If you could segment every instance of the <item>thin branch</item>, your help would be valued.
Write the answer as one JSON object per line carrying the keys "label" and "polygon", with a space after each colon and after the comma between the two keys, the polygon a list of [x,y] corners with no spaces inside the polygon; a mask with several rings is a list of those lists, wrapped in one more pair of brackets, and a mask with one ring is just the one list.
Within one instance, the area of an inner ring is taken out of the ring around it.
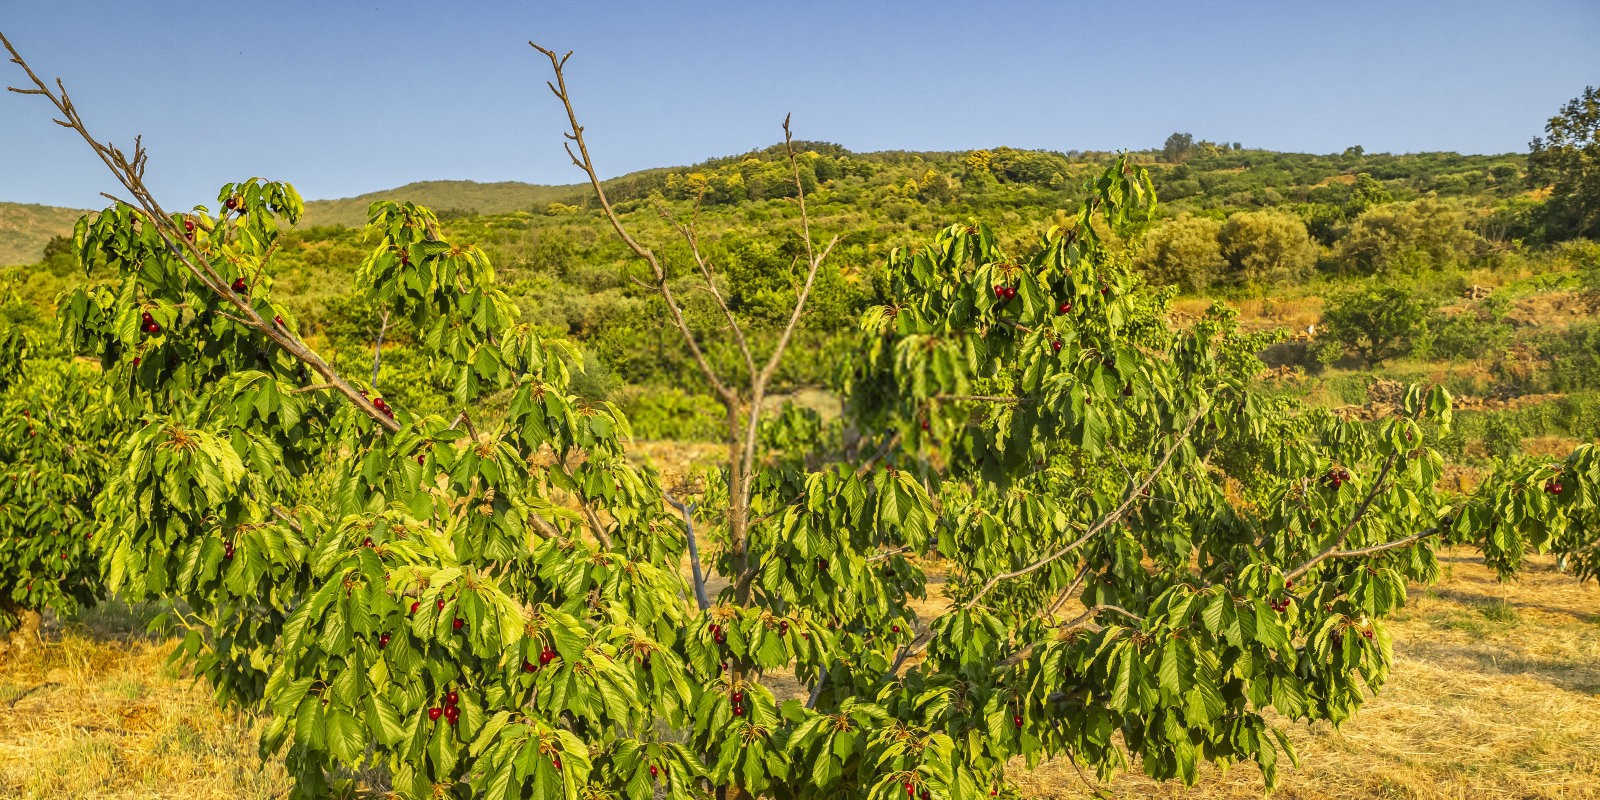
{"label": "thin branch", "polygon": [[704,611],[710,607],[707,589],[697,543],[697,539],[693,519],[693,508],[688,504],[681,502],[668,493],[663,491],[663,498],[680,512],[685,523],[687,544],[689,553],[696,600],[699,610]]}
{"label": "thin branch", "polygon": [[1343,527],[1333,542],[1320,553],[1285,575],[1286,579],[1293,579],[1303,574],[1317,564],[1330,557],[1342,547],[1354,527],[1364,516],[1379,493],[1398,457],[1398,453],[1390,453],[1371,488],[1350,519]]}
{"label": "thin branch", "polygon": [[759,375],[744,330],[737,320],[726,300],[717,286],[710,264],[703,256],[698,246],[698,239],[693,220],[687,225],[681,223],[664,207],[658,205],[657,210],[659,215],[679,232],[689,246],[692,257],[700,271],[708,291],[724,315],[747,367],[752,385]]}
{"label": "thin branch", "polygon": [[964,610],[974,605],[1001,582],[1027,575],[1044,567],[1082,546],[1102,530],[1120,520],[1142,494],[1155,480],[1186,441],[1190,433],[1208,407],[1203,405],[1191,418],[1144,480],[1129,491],[1122,502],[1116,509],[1089,528],[1082,536],[1050,554],[1022,568],[994,576],[960,607]]}
{"label": "thin branch", "polygon": [[380,327],[375,340],[372,367],[372,374],[370,384],[375,392],[377,388],[378,376],[384,338],[389,321],[390,313],[389,309],[385,307],[380,323]]}
{"label": "thin branch", "polygon": [[[529,45],[549,58],[556,80],[546,84],[561,102],[567,114],[570,130],[564,134],[569,141],[564,144],[570,159],[588,177],[601,209],[624,244],[649,266],[655,281],[654,289],[661,295],[674,322],[701,371],[716,392],[730,405],[737,405],[737,396],[712,366],[700,347],[698,339],[689,328],[682,312],[669,287],[665,270],[654,252],[637,241],[625,227],[609,201],[586,144],[583,127],[578,121],[565,80],[564,65],[571,52],[558,56],[555,52],[530,41]],[[577,144],[577,153],[573,153],[572,144]]]}
{"label": "thin branch", "polygon": [[1292,571],[1286,574],[1286,578],[1292,579],[1302,574],[1316,564],[1324,560],[1362,557],[1408,546],[1428,537],[1442,533],[1444,529],[1436,527],[1423,532],[1397,540],[1361,548],[1346,550],[1326,551]]}
{"label": "thin branch", "polygon": [[285,328],[262,318],[248,300],[237,293],[221,278],[195,240],[182,231],[151,193],[142,179],[149,159],[140,137],[136,137],[132,159],[115,146],[100,142],[91,134],[59,78],[55,82],[55,92],[38,76],[6,37],[0,33],[0,42],[11,55],[11,61],[22,68],[34,85],[34,89],[9,88],[18,93],[45,96],[61,114],[57,123],[77,133],[133,198],[132,204],[116,198],[112,199],[135,210],[154,230],[168,249],[196,279],[214,294],[234,307],[248,327],[259,332],[320,374],[364,413],[388,431],[399,431],[400,425],[381,412],[352,385],[341,377],[328,363]]}

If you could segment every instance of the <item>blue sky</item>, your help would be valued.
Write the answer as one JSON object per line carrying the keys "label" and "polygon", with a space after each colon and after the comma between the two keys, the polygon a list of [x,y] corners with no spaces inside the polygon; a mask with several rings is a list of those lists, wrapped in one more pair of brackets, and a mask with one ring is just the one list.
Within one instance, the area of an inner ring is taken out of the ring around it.
{"label": "blue sky", "polygon": [[[1174,129],[1210,139],[1292,151],[1332,152],[1357,143],[1372,151],[1520,152],[1561,104],[1600,77],[1600,1],[1526,0],[1518,3],[1438,2],[848,3],[728,3],[284,2],[161,3],[0,0],[0,27],[44,76],[62,76],[96,134],[123,142],[142,132],[152,151],[148,179],[170,208],[211,200],[222,182],[255,175],[292,181],[308,199],[346,196],[423,179],[519,180],[565,184],[578,178],[561,150],[561,112],[543,85],[548,69],[526,40],[575,51],[568,75],[598,163],[606,175],[741,152],[778,141],[783,115],[793,111],[796,134],[858,149],[962,149],[1002,144],[1063,150],[1155,147]],[[51,123],[43,99],[0,95],[0,200],[96,208],[113,181],[80,141]],[[0,62],[11,84],[21,71]]]}

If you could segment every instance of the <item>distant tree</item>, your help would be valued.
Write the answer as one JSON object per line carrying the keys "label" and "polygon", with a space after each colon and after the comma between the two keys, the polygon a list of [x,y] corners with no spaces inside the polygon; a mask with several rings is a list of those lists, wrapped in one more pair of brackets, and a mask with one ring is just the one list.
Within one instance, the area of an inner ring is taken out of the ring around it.
{"label": "distant tree", "polygon": [[1359,290],[1335,296],[1323,315],[1323,336],[1340,346],[1355,351],[1368,365],[1377,365],[1388,359],[1410,352],[1416,339],[1425,331],[1427,312],[1420,300],[1407,290],[1394,287],[1382,287]]}
{"label": "distant tree", "polygon": [[1364,156],[1364,147],[1360,145],[1354,145],[1346,148],[1343,152],[1343,157],[1358,158]]}
{"label": "distant tree", "polygon": [[1168,162],[1175,163],[1181,161],[1189,155],[1194,148],[1194,137],[1190,133],[1173,132],[1166,140],[1163,146],[1163,159]]}
{"label": "distant tree", "polygon": [[1242,150],[1242,143],[1235,141],[1231,146],[1234,151],[1238,151]]}
{"label": "distant tree", "polygon": [[1528,180],[1535,187],[1551,186],[1551,195],[1547,205],[1547,232],[1552,238],[1593,237],[1600,236],[1600,88],[1588,86],[1581,96],[1570,101],[1545,125],[1546,136],[1531,139],[1528,163]]}
{"label": "distant tree", "polygon": [[1218,234],[1223,255],[1228,261],[1231,274],[1237,282],[1263,284],[1302,276],[1308,272],[1317,258],[1317,247],[1311,238],[1303,221],[1292,213],[1274,210],[1235,213],[1228,218]]}
{"label": "distant tree", "polygon": [[1356,175],[1356,179],[1351,188],[1351,194],[1345,208],[1347,215],[1355,216],[1374,206],[1392,202],[1394,198],[1386,186],[1369,173],[1361,172]]}
{"label": "distant tree", "polygon": [[1185,214],[1152,230],[1146,237],[1142,247],[1135,259],[1135,264],[1154,283],[1176,285],[1186,291],[1196,291],[1213,283],[1228,265],[1217,239],[1223,225],[1219,221]]}
{"label": "distant tree", "polygon": [[51,274],[58,275],[64,275],[77,269],[77,256],[70,236],[53,236],[47,243],[43,252],[42,263]]}
{"label": "distant tree", "polygon": [[1378,205],[1360,215],[1334,248],[1334,263],[1340,271],[1367,275],[1400,272],[1412,273],[1455,266],[1485,253],[1488,244],[1482,237],[1467,228],[1468,217],[1465,211],[1434,198],[1422,198],[1416,201]]}

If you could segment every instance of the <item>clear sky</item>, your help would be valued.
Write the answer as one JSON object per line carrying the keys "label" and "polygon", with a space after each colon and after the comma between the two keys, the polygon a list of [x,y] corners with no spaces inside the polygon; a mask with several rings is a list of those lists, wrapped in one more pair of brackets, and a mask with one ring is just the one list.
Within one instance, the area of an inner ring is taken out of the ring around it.
{"label": "clear sky", "polygon": [[[1238,2],[760,2],[374,2],[250,0],[192,3],[60,0],[0,0],[0,27],[44,76],[62,76],[96,134],[123,142],[142,132],[152,151],[148,179],[170,208],[211,200],[222,182],[253,175],[292,181],[310,199],[347,196],[422,179],[518,180],[565,184],[578,178],[561,149],[562,118],[543,84],[549,68],[525,41],[574,50],[568,76],[598,164],[606,176],[745,151],[778,141],[783,114],[793,111],[797,137],[834,141],[853,149],[962,149],[998,145],[1064,150],[1153,147],[1175,129],[1213,140],[1301,152],[1454,150],[1477,153],[1521,151],[1560,105],[1600,79],[1600,0]],[[45,100],[0,95],[0,200],[98,208],[113,182],[81,142],[49,122]],[[13,65],[0,63],[10,83],[22,77]]]}

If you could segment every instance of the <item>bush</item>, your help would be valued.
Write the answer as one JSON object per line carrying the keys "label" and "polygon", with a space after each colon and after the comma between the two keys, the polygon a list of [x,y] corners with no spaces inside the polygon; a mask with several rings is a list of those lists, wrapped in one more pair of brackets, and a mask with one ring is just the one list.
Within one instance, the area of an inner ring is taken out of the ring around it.
{"label": "bush", "polygon": [[1185,291],[1196,291],[1212,284],[1229,264],[1222,254],[1218,238],[1223,225],[1215,220],[1185,214],[1154,229],[1148,233],[1134,263],[1154,283],[1176,285]]}
{"label": "bush", "polygon": [[1223,257],[1227,259],[1231,275],[1236,282],[1260,285],[1303,277],[1309,272],[1317,257],[1317,247],[1310,237],[1304,222],[1295,214],[1274,210],[1235,213],[1227,218],[1218,235]]}
{"label": "bush", "polygon": [[1354,351],[1369,365],[1376,365],[1390,358],[1410,352],[1415,340],[1426,331],[1426,311],[1421,301],[1408,291],[1392,287],[1359,289],[1332,298],[1323,316],[1323,336],[1342,347]]}
{"label": "bush", "polygon": [[1335,267],[1342,272],[1366,275],[1401,272],[1410,273],[1456,267],[1487,253],[1487,241],[1467,228],[1466,212],[1433,198],[1423,198],[1412,202],[1386,204],[1373,207],[1356,218],[1349,231],[1335,246],[1333,256]]}
{"label": "bush", "polygon": [[674,387],[647,388],[634,387],[620,393],[618,404],[629,420],[636,435],[643,438],[685,441],[714,441],[725,432],[726,414],[722,406],[713,398],[700,394],[691,394]]}

